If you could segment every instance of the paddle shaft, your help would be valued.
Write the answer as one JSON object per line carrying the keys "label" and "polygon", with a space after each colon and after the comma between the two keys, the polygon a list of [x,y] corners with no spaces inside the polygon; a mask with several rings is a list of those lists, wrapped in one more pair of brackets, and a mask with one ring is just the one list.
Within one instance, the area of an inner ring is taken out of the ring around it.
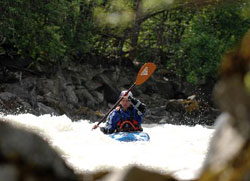
{"label": "paddle shaft", "polygon": [[122,97],[120,97],[120,98],[114,105],[104,116],[93,128],[94,129],[96,129],[99,125],[101,123],[105,120],[112,110],[116,108],[124,97],[129,93],[136,84],[134,82],[132,85]]}

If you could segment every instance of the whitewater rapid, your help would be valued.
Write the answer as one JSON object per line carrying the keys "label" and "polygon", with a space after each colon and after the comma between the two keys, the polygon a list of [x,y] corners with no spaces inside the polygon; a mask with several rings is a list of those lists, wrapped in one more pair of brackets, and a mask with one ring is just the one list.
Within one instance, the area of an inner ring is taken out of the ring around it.
{"label": "whitewater rapid", "polygon": [[102,171],[112,169],[121,169],[130,165],[136,165],[162,173],[170,173],[181,179],[192,179],[196,178],[198,174],[207,153],[209,141],[213,134],[214,130],[198,125],[194,127],[184,126],[180,126],[165,124],[143,125],[144,131],[150,135],[150,142],[144,142],[123,143],[112,139],[100,132],[100,129],[92,130],[94,124],[87,120],[82,120],[77,122],[73,122],[66,116],[53,116],[49,115],[37,116],[30,114],[22,114],[18,115],[11,115],[3,116],[12,124],[19,127],[23,127],[38,134],[48,141],[51,146],[56,149],[59,153],[71,167],[79,173],[86,172]]}

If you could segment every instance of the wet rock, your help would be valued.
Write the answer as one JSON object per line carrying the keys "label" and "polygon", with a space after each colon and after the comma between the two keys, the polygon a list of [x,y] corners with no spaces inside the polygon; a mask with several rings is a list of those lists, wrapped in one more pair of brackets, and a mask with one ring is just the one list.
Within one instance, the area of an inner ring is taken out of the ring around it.
{"label": "wet rock", "polygon": [[37,107],[38,111],[37,115],[38,114],[42,114],[40,115],[47,114],[60,115],[55,111],[56,110],[52,108],[47,106],[42,103],[39,102],[37,105],[38,109]]}
{"label": "wet rock", "polygon": [[30,104],[20,98],[16,95],[9,92],[1,92],[0,95],[0,112],[7,114],[18,114],[27,111],[32,110],[32,108]]}
{"label": "wet rock", "polygon": [[146,170],[136,166],[131,166],[127,168],[120,171],[117,171],[110,174],[104,178],[104,181],[137,181],[141,180],[146,181],[176,181],[176,179],[170,175],[163,175],[153,171]]}
{"label": "wet rock", "polygon": [[76,89],[76,94],[79,98],[80,101],[85,103],[86,105],[87,106],[93,109],[96,106],[97,102],[96,100],[92,95],[87,89],[78,89],[77,91]]}
{"label": "wet rock", "polygon": [[[86,119],[95,120],[96,117],[89,114],[85,114],[79,115],[81,111],[77,111],[82,107],[87,107],[94,112],[99,111],[105,114],[114,104],[118,99],[121,90],[128,89],[136,78],[137,73],[141,66],[119,67],[119,64],[108,67],[101,64],[95,67],[88,64],[71,64],[67,66],[63,65],[57,69],[53,74],[45,75],[22,74],[21,79],[14,83],[4,84],[0,85],[0,92],[8,92],[13,94],[20,98],[23,104],[27,104],[28,108],[24,109],[20,113],[28,112],[36,115],[47,114],[51,114],[60,115],[65,114],[73,120],[80,119]],[[183,89],[184,85],[182,82],[164,77],[156,71],[143,85],[137,86],[132,90],[134,96],[143,102],[147,105],[148,110],[145,116],[144,123],[158,123],[183,124],[193,125],[198,124],[213,124],[215,116],[211,110],[206,111],[202,110],[204,106],[200,106],[204,101],[197,98],[198,103],[200,107],[197,111],[193,110],[195,101],[187,103],[183,107],[185,111],[190,108],[187,113],[182,111],[182,107],[170,109],[161,109],[162,106],[172,107],[174,103],[170,101],[180,98],[187,99],[187,95],[191,95],[189,91],[194,92],[190,84],[189,89]],[[2,112],[13,111],[6,102],[0,101],[6,109],[2,109]],[[189,117],[198,111],[202,111],[197,116]],[[166,102],[171,102],[171,105],[166,105]],[[76,110],[79,114],[74,115]]]}
{"label": "wet rock", "polygon": [[205,125],[213,125],[216,118],[219,114],[220,112],[211,108],[209,105],[199,100],[195,100],[195,95],[193,95],[185,99],[174,99],[166,101],[166,109],[168,117],[168,118],[164,120],[168,123],[182,125],[180,124],[189,125],[194,125],[198,124]]}
{"label": "wet rock", "polygon": [[16,128],[7,123],[4,118],[0,118],[0,180],[16,181],[19,180],[32,180],[36,181],[47,180],[80,180],[80,175],[75,174],[72,168],[69,167],[56,151],[51,148],[42,138],[35,134],[19,128]]}
{"label": "wet rock", "polygon": [[74,119],[72,120],[76,119],[74,120],[79,120],[80,118],[83,119],[95,120],[96,121],[104,116],[104,114],[102,112],[98,111],[94,111],[91,109],[87,107],[81,107],[77,109],[75,109],[77,110],[73,112],[71,116]]}
{"label": "wet rock", "polygon": [[217,124],[215,133],[211,141],[208,153],[202,169],[200,180],[250,180],[250,130],[250,86],[249,88],[250,82],[249,76],[250,68],[250,30],[244,37],[238,47],[226,54],[220,68],[220,81],[215,85],[214,94],[217,104],[224,113],[216,120]]}
{"label": "wet rock", "polygon": [[104,92],[104,96],[105,100],[107,100],[109,102],[114,103],[116,102],[118,97],[120,93],[120,91],[116,88],[118,87],[114,86],[114,82],[113,82],[105,75],[103,74],[98,76],[99,81],[103,82],[104,84],[103,88]]}

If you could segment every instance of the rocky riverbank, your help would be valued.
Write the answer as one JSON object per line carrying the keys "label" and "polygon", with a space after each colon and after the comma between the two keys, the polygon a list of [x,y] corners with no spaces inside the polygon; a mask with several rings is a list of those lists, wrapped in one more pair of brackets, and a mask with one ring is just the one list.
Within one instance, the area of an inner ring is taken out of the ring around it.
{"label": "rocky riverbank", "polygon": [[[92,121],[97,121],[113,106],[117,99],[121,90],[128,89],[135,80],[138,72],[142,64],[132,64],[104,63],[96,64],[90,63],[63,65],[58,66],[52,71],[46,66],[40,67],[38,71],[28,71],[19,66],[15,66],[15,61],[12,66],[3,64],[1,65],[0,82],[1,80],[0,91],[0,109],[2,113],[8,114],[31,113],[36,115],[47,114],[61,115],[65,114],[75,121],[81,119],[88,119]],[[132,91],[135,97],[139,99],[147,105],[148,110],[144,122],[147,123],[163,123],[193,125],[198,124],[212,125],[219,112],[215,109],[211,97],[214,83],[196,86],[177,80],[162,68],[158,66],[158,68],[148,81],[142,85],[135,87]]]}

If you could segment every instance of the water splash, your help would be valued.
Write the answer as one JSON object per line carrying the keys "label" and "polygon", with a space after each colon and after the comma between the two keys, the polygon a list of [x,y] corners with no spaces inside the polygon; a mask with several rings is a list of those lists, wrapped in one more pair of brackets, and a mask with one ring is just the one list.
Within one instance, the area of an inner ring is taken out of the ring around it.
{"label": "water splash", "polygon": [[201,126],[190,127],[186,126],[180,126],[165,124],[143,125],[144,129],[150,136],[150,142],[138,142],[132,143],[120,142],[112,139],[102,133],[98,129],[91,131],[94,124],[85,119],[77,122],[73,122],[66,116],[53,116],[49,115],[37,116],[30,114],[21,114],[19,115],[11,115],[3,116],[12,124],[18,127],[23,127],[38,134],[48,141],[50,145],[56,149],[70,166],[71,166],[78,172],[90,172],[111,169],[121,169],[130,165],[137,165],[163,173],[173,173],[177,178],[184,179],[192,179],[196,177],[207,152],[208,143],[214,131],[213,129],[209,129]]}

